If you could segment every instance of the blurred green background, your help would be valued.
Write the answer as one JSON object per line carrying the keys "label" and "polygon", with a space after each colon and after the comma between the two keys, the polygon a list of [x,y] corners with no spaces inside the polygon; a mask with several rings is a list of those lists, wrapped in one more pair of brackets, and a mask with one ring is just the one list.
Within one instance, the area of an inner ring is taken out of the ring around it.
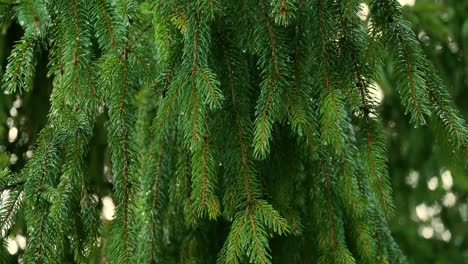
{"label": "blurred green background", "polygon": [[[439,149],[430,130],[426,128],[414,128],[408,125],[408,119],[401,108],[398,96],[392,88],[394,83],[392,76],[392,61],[387,59],[381,79],[376,82],[381,89],[381,110],[387,131],[390,160],[389,166],[397,209],[397,213],[390,224],[396,239],[411,263],[445,263],[449,264],[468,263],[468,172],[466,164],[453,164],[444,149]],[[404,15],[412,24],[415,32],[427,56],[433,61],[446,84],[464,118],[468,119],[468,0],[399,0],[404,6]],[[39,131],[45,124],[49,107],[49,96],[51,89],[51,81],[47,76],[47,54],[40,55],[33,91],[25,95],[0,95],[0,169],[9,166],[12,171],[19,171],[33,154],[33,146]],[[93,191],[104,197],[110,193],[108,166],[109,162],[103,125],[107,117],[103,114],[99,119],[89,150],[88,161],[89,178],[93,181]],[[13,24],[4,28],[0,28],[0,77],[3,74],[9,53],[16,40],[20,38],[22,31],[18,25]],[[12,262],[19,255],[27,242],[21,234],[23,230],[21,220],[11,233],[16,235],[8,238],[8,249],[12,255]],[[103,198],[103,204],[109,203],[109,198]],[[367,8],[363,2],[363,12]],[[104,221],[110,220],[103,216]]]}

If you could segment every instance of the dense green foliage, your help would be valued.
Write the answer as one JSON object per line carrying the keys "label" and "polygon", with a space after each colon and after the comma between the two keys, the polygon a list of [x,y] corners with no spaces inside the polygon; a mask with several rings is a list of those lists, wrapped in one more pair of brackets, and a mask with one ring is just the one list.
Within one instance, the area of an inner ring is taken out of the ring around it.
{"label": "dense green foliage", "polygon": [[[375,96],[376,82],[395,91],[411,126],[428,126],[448,156],[442,164],[461,170],[466,163],[468,131],[463,117],[454,107],[443,81],[437,74],[395,0],[369,0],[370,13],[366,21],[360,18],[361,1],[290,0],[228,1],[205,0],[189,1],[75,0],[26,0],[0,2],[1,26],[7,28],[15,18],[24,31],[11,52],[3,77],[3,86],[6,93],[40,93],[34,84],[45,60],[52,85],[50,92],[50,110],[38,136],[32,157],[23,165],[1,173],[2,204],[0,210],[0,227],[2,239],[16,228],[23,229],[28,241],[22,258],[24,263],[95,263],[104,258],[111,263],[407,263],[392,235],[388,225],[394,215],[385,127]],[[116,203],[115,218],[110,222],[100,219],[100,198],[109,194]],[[108,153],[95,146],[104,142],[108,144]],[[391,83],[385,86],[381,76],[388,74]],[[32,103],[37,99],[25,96],[24,104]],[[391,71],[381,70],[390,59]]]}

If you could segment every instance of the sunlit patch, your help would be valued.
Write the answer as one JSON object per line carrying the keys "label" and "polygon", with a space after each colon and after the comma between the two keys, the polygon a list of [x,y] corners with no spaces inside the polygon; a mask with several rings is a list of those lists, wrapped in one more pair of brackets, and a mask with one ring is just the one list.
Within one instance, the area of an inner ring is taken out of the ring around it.
{"label": "sunlit patch", "polygon": [[14,119],[10,117],[8,117],[7,120],[7,126],[10,128],[14,126]]}
{"label": "sunlit patch", "polygon": [[19,246],[18,248],[18,244],[14,238],[8,237],[6,240],[6,245],[7,251],[8,251],[10,255],[14,255],[18,252]]}
{"label": "sunlit patch", "polygon": [[418,184],[419,178],[419,172],[415,171],[416,170],[411,170],[407,177],[405,178],[406,184],[412,187],[412,188],[416,188]]}
{"label": "sunlit patch", "polygon": [[384,98],[384,94],[382,88],[376,83],[374,83],[370,86],[374,89],[369,89],[369,92],[372,99],[379,104],[381,104]]}
{"label": "sunlit patch", "polygon": [[429,181],[427,183],[428,188],[432,191],[433,191],[437,188],[439,184],[438,179],[435,175],[434,177],[431,177]]}
{"label": "sunlit patch", "polygon": [[111,197],[107,196],[101,199],[103,204],[102,212],[101,215],[103,219],[108,220],[112,220],[116,217],[114,216],[115,212],[115,206],[113,201]]}
{"label": "sunlit patch", "polygon": [[417,216],[420,220],[425,221],[429,219],[429,215],[428,213],[427,206],[425,204],[421,204],[417,206],[416,205],[415,211]]}
{"label": "sunlit patch", "polygon": [[13,103],[13,107],[16,108],[20,108],[22,104],[22,101],[20,97],[17,97],[15,101]]}
{"label": "sunlit patch", "polygon": [[447,192],[443,198],[443,202],[442,200],[444,206],[447,207],[453,207],[456,203],[457,198],[456,197],[454,193],[450,192]]}
{"label": "sunlit patch", "polygon": [[445,230],[442,234],[442,240],[446,242],[450,241],[451,237],[451,232],[449,230]]}
{"label": "sunlit patch", "polygon": [[10,164],[16,164],[19,159],[17,155],[15,154],[11,154],[10,159]]}
{"label": "sunlit patch", "polygon": [[16,127],[12,127],[9,129],[8,138],[8,139],[10,143],[14,142],[17,138],[18,134],[18,129]]}
{"label": "sunlit patch", "polygon": [[[445,226],[441,218],[439,217],[430,217],[432,218],[423,225],[419,226],[418,233],[421,236],[427,239],[434,239],[441,240],[446,242],[450,241],[451,237],[451,232]],[[437,214],[440,213],[440,209],[437,213]]]}
{"label": "sunlit patch", "polygon": [[21,235],[17,235],[16,237],[16,241],[18,245],[21,250],[24,250],[26,247],[27,240],[26,237],[25,237]]}
{"label": "sunlit patch", "polygon": [[441,175],[442,181],[442,185],[445,190],[450,190],[452,188],[453,184],[453,178],[451,174],[450,170],[444,170]]}
{"label": "sunlit patch", "polygon": [[361,3],[360,6],[360,12],[358,14],[359,18],[364,21],[368,19],[367,18],[369,13],[369,8],[367,4],[365,3]]}
{"label": "sunlit patch", "polygon": [[413,6],[415,4],[415,0],[399,0],[399,3],[403,6],[407,5],[409,6]]}
{"label": "sunlit patch", "polygon": [[445,226],[442,221],[441,218],[437,217],[432,220],[432,225],[437,235],[438,234],[442,234],[445,230]]}
{"label": "sunlit patch", "polygon": [[459,50],[458,44],[453,39],[449,37],[448,40],[449,41],[448,46],[450,51],[454,54],[456,54]]}
{"label": "sunlit patch", "polygon": [[428,226],[423,226],[425,227],[420,227],[419,232],[420,235],[426,239],[429,239],[433,237],[434,233],[434,229],[432,227]]}
{"label": "sunlit patch", "polygon": [[33,150],[29,150],[25,152],[27,153],[25,154],[27,158],[31,158],[33,154]]}
{"label": "sunlit patch", "polygon": [[429,45],[430,38],[425,31],[420,31],[418,34],[418,38],[423,44],[428,45]]}
{"label": "sunlit patch", "polygon": [[16,117],[18,115],[18,111],[17,110],[15,107],[12,107],[9,112],[10,112],[10,114],[12,117]]}
{"label": "sunlit patch", "polygon": [[429,206],[424,203],[421,204],[419,204],[415,209],[416,215],[420,221],[427,221],[431,219],[436,215],[440,213],[441,209],[439,205],[437,204],[435,204],[431,206]]}

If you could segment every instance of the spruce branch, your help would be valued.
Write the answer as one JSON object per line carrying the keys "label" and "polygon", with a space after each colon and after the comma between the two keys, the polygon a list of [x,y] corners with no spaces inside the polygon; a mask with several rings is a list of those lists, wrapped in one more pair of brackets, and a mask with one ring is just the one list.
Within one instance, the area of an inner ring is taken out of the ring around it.
{"label": "spruce branch", "polygon": [[[134,117],[131,110],[132,106],[129,101],[129,96],[134,94],[135,85],[132,76],[135,66],[129,59],[128,48],[128,42],[125,42],[122,47],[121,54],[113,54],[109,56],[102,67],[105,69],[104,82],[117,86],[109,90],[108,100],[110,120],[109,126],[109,132],[110,144],[112,152],[112,158],[114,178],[114,188],[117,202],[116,211],[117,218],[112,227],[113,234],[111,242],[112,246],[108,256],[115,263],[131,263],[134,247],[134,233],[131,229],[134,218],[133,197],[137,184],[134,178],[134,146],[131,140],[133,133],[132,123],[134,122]],[[124,10],[129,7],[124,5]]]}
{"label": "spruce branch", "polygon": [[[117,42],[115,34],[115,29],[113,18],[111,15],[112,10],[110,5],[107,0],[100,0],[98,1],[93,1],[92,4],[91,10],[93,13],[94,18],[96,22],[96,28],[100,30],[98,33],[97,31],[99,41],[102,48],[112,48],[116,46],[116,42]],[[104,33],[101,29],[105,29]],[[102,26],[104,23],[105,27]]]}
{"label": "spruce branch", "polygon": [[295,12],[297,9],[297,0],[271,0],[272,12],[275,18],[275,22],[280,25],[287,26],[290,22],[295,16]]}
{"label": "spruce branch", "polygon": [[453,156],[463,159],[468,153],[468,148],[467,144],[468,138],[468,129],[466,123],[460,115],[458,111],[454,106],[449,94],[446,90],[446,88],[442,81],[435,71],[434,66],[426,59],[424,63],[424,70],[427,77],[425,81],[428,88],[428,96],[435,106],[431,109],[433,114],[430,121],[431,127],[435,133],[436,138],[448,153],[454,154]]}
{"label": "spruce branch", "polygon": [[372,176],[372,182],[374,182],[376,186],[376,193],[385,213],[388,217],[392,214],[393,206],[391,195],[390,184],[388,181],[388,174],[386,166],[386,153],[383,135],[379,134],[382,128],[381,121],[377,118],[373,118],[369,115],[375,114],[375,109],[370,101],[368,92],[369,88],[365,81],[362,71],[355,57],[352,54],[352,59],[355,75],[356,73],[357,84],[356,84],[360,94],[362,106],[363,126],[365,126],[364,136],[366,144],[365,167],[367,173]]}
{"label": "spruce branch", "polygon": [[348,2],[343,2],[345,10],[341,14],[342,45],[346,47],[352,51],[344,58],[351,64],[352,72],[352,76],[350,79],[350,84],[356,91],[351,90],[351,93],[357,93],[360,103],[354,102],[354,106],[357,111],[363,130],[361,134],[362,140],[366,150],[362,150],[364,158],[364,172],[370,177],[373,184],[372,188],[387,217],[392,214],[393,205],[388,177],[386,154],[384,139],[380,132],[383,128],[376,109],[376,104],[370,94],[370,90],[374,88],[369,84],[369,80],[375,75],[376,69],[365,63],[365,52],[363,44],[358,40],[367,40],[366,36],[360,20],[354,12],[349,12],[349,9],[358,9],[358,2],[353,6]]}
{"label": "spruce branch", "polygon": [[402,103],[406,110],[406,113],[411,113],[411,123],[418,125],[426,125],[426,117],[430,115],[429,106],[429,99],[427,93],[427,88],[424,82],[426,76],[422,70],[423,66],[424,56],[414,33],[407,22],[401,16],[400,6],[397,1],[391,0],[374,0],[370,2],[373,25],[374,35],[381,35],[383,43],[397,43],[397,45],[389,46],[393,56],[395,57],[395,73],[398,85],[397,88],[400,94]]}
{"label": "spruce branch", "polygon": [[[26,176],[27,180],[24,185],[25,215],[29,240],[24,258],[28,262],[49,262],[53,259],[61,259],[62,250],[55,251],[52,249],[57,243],[59,237],[48,218],[49,203],[54,192],[54,188],[51,188],[52,184],[56,179],[59,172],[59,164],[61,160],[59,156],[62,147],[64,131],[59,128],[53,128],[52,124],[42,130],[39,139],[40,143],[35,151],[35,155],[24,169],[22,173]],[[48,238],[49,234],[53,237]]]}
{"label": "spruce branch", "polygon": [[[232,54],[238,54],[233,44],[228,42],[221,44],[224,48],[222,53],[227,85],[230,93],[229,104],[233,112],[232,120],[237,140],[236,147],[238,150],[236,158],[238,159],[238,166],[235,171],[241,175],[235,175],[237,180],[235,191],[240,192],[233,197],[241,197],[241,201],[234,201],[238,210],[234,218],[228,238],[218,258],[218,263],[239,263],[246,254],[251,261],[258,263],[271,263],[271,257],[268,252],[268,240],[266,232],[266,228],[270,229],[277,234],[282,235],[289,233],[290,229],[289,223],[268,203],[261,199],[258,180],[255,170],[252,168],[251,155],[248,145],[246,145],[246,139],[249,135],[244,128],[248,122],[242,114],[240,106],[239,97],[243,93],[240,81],[240,70],[238,63],[232,60]],[[246,235],[249,239],[247,240],[243,239]]]}
{"label": "spruce branch", "polygon": [[[32,90],[37,62],[42,63],[41,51],[48,53],[47,75],[52,81],[48,122],[41,132],[33,155],[18,174],[0,172],[0,229],[2,237],[25,231],[28,241],[23,257],[24,263],[93,262],[105,259],[111,264],[196,262],[239,263],[308,262],[329,263],[406,263],[388,227],[393,207],[385,133],[377,101],[372,95],[373,83],[378,82],[384,56],[389,52],[395,61],[393,72],[402,104],[414,125],[423,125],[428,118],[438,142],[463,163],[466,152],[467,127],[435,70],[423,54],[416,37],[402,15],[396,0],[370,0],[370,19],[362,22],[359,17],[361,0],[258,0],[229,1],[207,0],[188,1],[82,0],[23,0],[2,8],[0,24],[7,29],[15,16],[25,31],[9,56],[3,87],[8,94]],[[107,141],[110,156],[104,155],[87,170],[87,159],[95,156],[94,139]],[[100,218],[102,196],[111,196],[116,206],[113,221]],[[110,175],[95,177],[104,166],[110,165]],[[101,139],[100,123],[106,120],[106,135]]]}
{"label": "spruce branch", "polygon": [[[262,74],[262,81],[260,84],[260,95],[257,101],[256,110],[256,116],[254,132],[254,157],[263,159],[269,154],[273,125],[279,117],[282,106],[281,97],[286,86],[290,83],[284,77],[290,74],[291,70],[287,62],[289,58],[288,55],[284,49],[285,45],[284,40],[280,36],[282,33],[280,28],[275,27],[271,21],[270,14],[264,0],[260,0],[258,8],[263,17],[255,19],[258,29],[254,33],[257,40],[255,44],[255,48],[259,56],[258,64],[261,68]],[[264,42],[264,46],[259,44]]]}
{"label": "spruce branch", "polygon": [[0,207],[0,236],[2,239],[6,237],[10,228],[14,225],[16,215],[20,209],[23,202],[23,193],[19,190],[11,189],[6,196],[3,191],[1,199],[3,199],[2,205]]}
{"label": "spruce branch", "polygon": [[339,216],[341,213],[337,205],[335,185],[336,179],[336,173],[330,165],[330,159],[325,160],[322,153],[318,161],[317,170],[320,171],[323,178],[318,180],[318,186],[315,187],[316,192],[323,189],[323,192],[314,194],[314,199],[318,199],[314,204],[314,210],[322,219],[322,217],[326,219],[326,227],[317,229],[317,241],[320,252],[319,263],[327,263],[327,261],[331,260],[338,263],[356,263],[355,259],[347,247],[344,236],[344,224]]}
{"label": "spruce branch", "polygon": [[32,90],[36,63],[35,52],[38,39],[35,37],[26,37],[24,36],[15,46],[12,52],[8,58],[8,62],[6,71],[3,77],[3,84],[2,89],[9,94],[25,91],[27,92]]}
{"label": "spruce branch", "polygon": [[123,84],[121,89],[119,110],[120,126],[120,139],[122,140],[121,144],[122,164],[122,177],[123,195],[122,199],[123,205],[123,214],[122,218],[123,224],[123,237],[124,241],[123,256],[124,262],[129,259],[131,254],[129,232],[129,205],[130,193],[129,189],[130,185],[129,178],[129,165],[127,139],[127,128],[125,122],[124,111],[124,107],[127,90],[128,80],[128,56],[126,46],[123,51],[124,55],[123,62]]}
{"label": "spruce branch", "polygon": [[322,158],[320,161],[321,171],[322,169],[322,174],[325,178],[326,203],[327,216],[329,228],[329,235],[331,247],[332,249],[336,247],[337,245],[335,234],[335,229],[332,209],[333,211],[333,203],[331,189],[331,180],[323,160]]}
{"label": "spruce branch", "polygon": [[194,150],[192,158],[192,196],[193,204],[196,208],[197,214],[202,217],[207,213],[210,219],[216,219],[220,213],[219,202],[215,190],[215,188],[217,181],[214,169],[214,161],[211,149],[207,138],[205,137],[199,149]]}
{"label": "spruce branch", "polygon": [[264,18],[266,25],[268,33],[269,43],[270,41],[271,50],[272,62],[274,67],[274,71],[278,79],[281,78],[281,73],[279,65],[277,51],[277,47],[275,39],[275,37],[269,15],[266,10],[266,8],[264,0],[260,0],[260,2],[261,8],[264,14]]}
{"label": "spruce branch", "polygon": [[25,29],[25,35],[32,36],[43,36],[47,27],[49,26],[50,18],[49,13],[47,7],[47,2],[43,0],[22,0],[24,1],[19,1],[15,7],[20,25]]}
{"label": "spruce branch", "polygon": [[334,146],[336,153],[342,153],[344,141],[343,136],[343,131],[345,111],[341,92],[332,86],[332,73],[330,70],[330,56],[328,50],[329,48],[327,28],[330,14],[325,14],[324,12],[325,8],[322,0],[318,0],[314,2],[317,22],[316,22],[319,29],[319,44],[320,48],[317,52],[320,58],[320,77],[323,81],[324,90],[321,94],[320,121],[322,128],[322,136],[324,141],[332,144]]}

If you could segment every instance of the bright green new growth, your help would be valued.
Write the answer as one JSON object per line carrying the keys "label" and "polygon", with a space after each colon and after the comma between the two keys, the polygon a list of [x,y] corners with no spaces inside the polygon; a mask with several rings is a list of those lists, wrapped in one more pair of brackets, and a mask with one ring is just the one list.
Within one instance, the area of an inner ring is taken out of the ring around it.
{"label": "bright green new growth", "polygon": [[[86,263],[104,256],[109,263],[404,263],[405,258],[393,240],[387,225],[394,208],[388,174],[386,140],[376,100],[370,95],[382,65],[382,57],[388,50],[396,61],[395,72],[402,104],[414,125],[430,124],[441,144],[452,152],[456,161],[466,159],[468,130],[463,119],[454,108],[445,87],[424,55],[407,22],[403,20],[397,0],[371,0],[369,24],[359,18],[361,0],[291,0],[195,1],[75,0],[26,0],[13,2],[2,9],[1,20],[14,14],[25,33],[10,55],[2,87],[8,94],[31,91],[38,54],[46,51],[49,56],[49,72],[53,85],[48,123],[41,133],[33,157],[17,175],[4,170],[0,175],[0,229],[2,239],[7,235],[20,211],[25,215],[28,241],[22,263]],[[99,198],[92,190],[86,172],[87,147],[93,134],[96,117],[103,112],[109,116],[106,129],[112,165],[113,198],[116,204],[115,215],[109,231],[104,231],[99,216]]]}

